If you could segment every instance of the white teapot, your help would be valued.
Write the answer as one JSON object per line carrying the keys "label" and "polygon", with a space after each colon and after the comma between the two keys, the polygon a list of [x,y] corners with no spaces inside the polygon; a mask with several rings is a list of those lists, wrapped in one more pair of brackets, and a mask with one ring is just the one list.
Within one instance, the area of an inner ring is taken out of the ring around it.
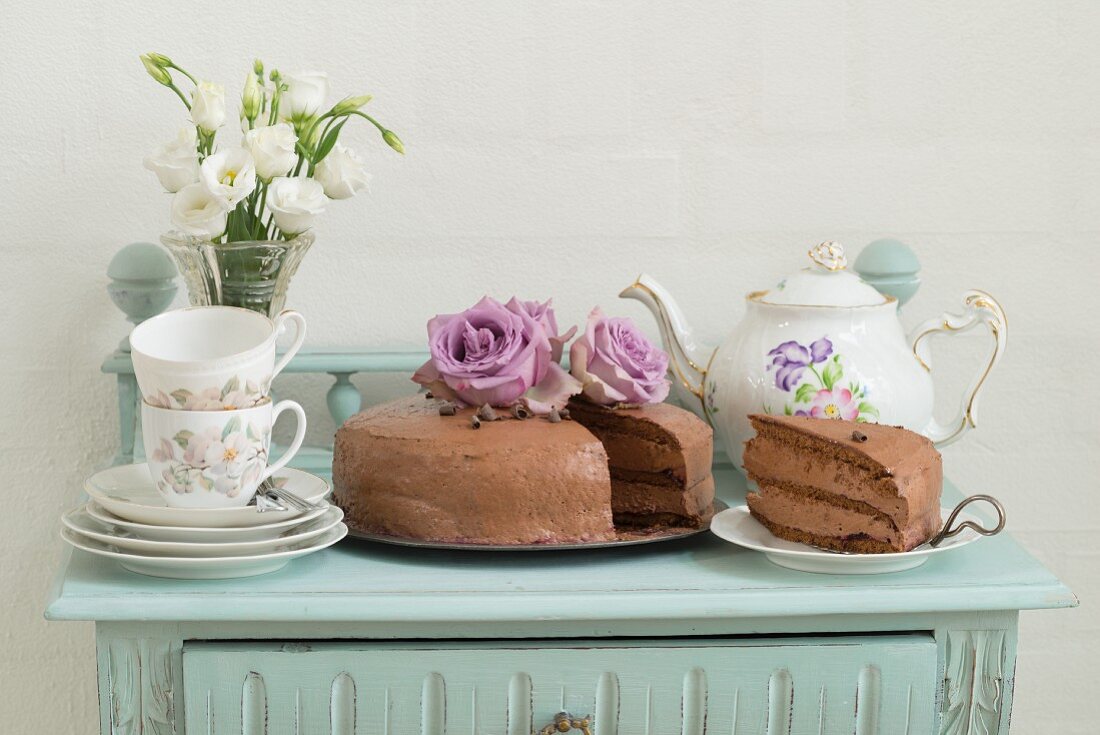
{"label": "white teapot", "polygon": [[[731,460],[740,468],[744,443],[754,435],[747,416],[753,413],[788,414],[899,425],[924,434],[941,447],[956,440],[976,424],[978,395],[989,372],[1002,356],[1008,334],[1004,311],[990,295],[976,289],[963,294],[963,314],[948,314],[922,323],[906,337],[898,316],[898,298],[884,294],[849,270],[841,245],[827,241],[809,251],[813,265],[785,279],[774,289],[747,294],[745,315],[723,344],[715,349],[697,344],[675,301],[654,279],[644,274],[619,295],[643,302],[655,315],[670,361],[674,390],[679,400],[709,422],[715,430],[717,445],[725,448]],[[956,415],[945,424],[933,418],[933,387],[928,337],[937,334],[960,334],[980,324],[986,325],[994,338],[993,351],[963,396]],[[911,296],[917,282],[914,277],[909,291],[903,297]]]}

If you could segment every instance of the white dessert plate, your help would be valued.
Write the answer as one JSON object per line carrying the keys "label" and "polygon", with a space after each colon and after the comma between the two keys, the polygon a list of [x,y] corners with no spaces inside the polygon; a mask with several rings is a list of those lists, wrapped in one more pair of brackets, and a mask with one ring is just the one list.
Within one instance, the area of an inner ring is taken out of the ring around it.
{"label": "white dessert plate", "polygon": [[[751,516],[747,505],[741,505],[716,514],[711,523],[711,531],[722,539],[743,547],[763,552],[770,561],[782,567],[799,571],[828,574],[866,575],[903,571],[920,566],[934,555],[950,552],[979,539],[981,535],[968,527],[956,535],[945,539],[936,548],[925,544],[907,552],[875,554],[838,553],[778,538]],[[960,521],[972,521],[980,525],[984,522],[979,517],[963,512],[958,517]],[[943,519],[947,522],[953,508],[941,508]]]}
{"label": "white dessert plate", "polygon": [[241,556],[265,553],[277,548],[301,543],[319,536],[342,521],[343,513],[340,508],[330,505],[319,517],[298,525],[293,525],[274,538],[247,541],[189,542],[150,540],[142,539],[126,529],[110,523],[104,523],[91,516],[84,506],[71,510],[62,517],[62,524],[81,536],[114,546],[122,550],[150,556],[209,557]]}
{"label": "white dessert plate", "polygon": [[62,538],[77,549],[116,560],[126,569],[143,575],[180,579],[222,579],[254,576],[279,570],[291,560],[326,548],[340,541],[347,533],[347,527],[341,522],[317,538],[264,554],[240,556],[198,558],[145,556],[123,551],[114,546],[82,536],[67,528],[61,530]]}
{"label": "white dessert plate", "polygon": [[[167,541],[209,543],[226,543],[263,540],[276,538],[284,534],[290,529],[316,519],[333,507],[328,505],[298,516],[264,525],[238,528],[234,527],[223,527],[157,526],[125,520],[110,513],[93,500],[88,502],[85,508],[88,515],[100,523],[125,530],[135,537],[153,541]],[[265,517],[270,516],[270,511],[260,514]]]}
{"label": "white dessert plate", "polygon": [[[97,473],[86,481],[85,490],[102,508],[123,519],[151,525],[219,528],[260,526],[299,517],[303,514],[295,510],[258,512],[254,505],[237,508],[180,508],[170,507],[154,486],[147,463],[116,466]],[[283,489],[311,502],[318,502],[328,494],[330,487],[324,479],[297,469],[285,468],[277,473],[275,480],[284,479]]]}

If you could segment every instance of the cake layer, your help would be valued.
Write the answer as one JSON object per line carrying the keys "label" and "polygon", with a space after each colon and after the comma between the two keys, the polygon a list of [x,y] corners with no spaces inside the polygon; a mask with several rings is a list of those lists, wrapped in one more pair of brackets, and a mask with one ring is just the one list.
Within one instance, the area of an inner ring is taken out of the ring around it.
{"label": "cake layer", "polygon": [[651,473],[663,473],[676,480],[683,487],[692,487],[710,475],[712,460],[712,431],[708,425],[690,412],[673,405],[663,403],[616,409],[600,406],[583,399],[572,399],[569,404],[570,416],[600,438],[609,456],[612,469]]}
{"label": "cake layer", "polygon": [[611,510],[611,485],[606,453],[598,439],[577,422],[550,423],[544,419],[515,420],[509,417],[470,428],[471,408],[450,416],[439,416],[439,401],[412,396],[381,404],[350,418],[337,433],[333,461],[334,499],[346,511],[348,526],[360,530],[435,541],[495,544],[562,543],[615,539]]}
{"label": "cake layer", "polygon": [[709,476],[687,490],[667,486],[660,481],[650,483],[639,477],[631,480],[616,479],[614,471],[612,477],[612,510],[617,523],[627,515],[667,514],[678,519],[677,525],[697,525],[710,510],[714,499],[714,479]]}
{"label": "cake layer", "polygon": [[866,538],[884,543],[893,550],[904,551],[918,546],[938,530],[940,522],[939,514],[920,518],[917,522],[899,527],[890,516],[863,502],[835,495],[816,488],[787,485],[781,486],[766,485],[757,493],[750,493],[746,498],[753,517],[802,532],[842,539],[856,537]]}
{"label": "cake layer", "polygon": [[844,537],[837,537],[808,532],[785,526],[754,514],[758,521],[768,529],[776,537],[798,543],[809,544],[817,547],[852,553],[889,553],[903,551],[882,541],[871,539],[862,534]]}

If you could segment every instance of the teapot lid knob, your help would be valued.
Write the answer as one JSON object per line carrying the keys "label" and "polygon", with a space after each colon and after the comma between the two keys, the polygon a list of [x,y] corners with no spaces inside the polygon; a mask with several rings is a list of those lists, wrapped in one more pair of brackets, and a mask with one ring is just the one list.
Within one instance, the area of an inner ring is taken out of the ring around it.
{"label": "teapot lid knob", "polygon": [[840,243],[832,241],[825,241],[810,250],[808,254],[812,261],[819,266],[829,271],[837,271],[844,270],[847,266],[847,259],[844,253],[844,248]]}

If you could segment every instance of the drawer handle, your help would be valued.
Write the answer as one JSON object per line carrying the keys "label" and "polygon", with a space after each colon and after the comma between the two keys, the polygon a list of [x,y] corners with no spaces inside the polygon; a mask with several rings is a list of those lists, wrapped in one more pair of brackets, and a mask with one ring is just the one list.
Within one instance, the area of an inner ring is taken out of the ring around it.
{"label": "drawer handle", "polygon": [[563,711],[556,714],[553,722],[549,724],[537,731],[537,735],[552,735],[555,733],[566,733],[577,729],[583,735],[591,735],[591,727],[592,715],[579,718],[573,717],[570,713]]}

